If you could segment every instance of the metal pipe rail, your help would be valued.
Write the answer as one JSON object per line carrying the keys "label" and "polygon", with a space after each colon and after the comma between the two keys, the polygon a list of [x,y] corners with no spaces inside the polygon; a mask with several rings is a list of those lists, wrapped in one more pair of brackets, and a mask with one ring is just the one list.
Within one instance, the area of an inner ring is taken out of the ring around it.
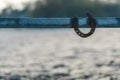
{"label": "metal pipe rail", "polygon": [[[0,18],[0,28],[72,28],[71,25],[71,18]],[[107,18],[103,17],[105,18],[100,17],[96,17],[94,18],[96,23],[96,28],[120,28],[120,18],[115,18],[105,17]],[[80,28],[89,28],[88,22],[88,18],[78,18],[79,29]]]}
{"label": "metal pipe rail", "polygon": [[[70,18],[0,18],[0,28],[74,28],[74,30],[77,34],[78,35],[81,37],[85,38],[90,36],[95,32],[96,26],[99,28],[116,28],[120,27],[120,18],[94,18],[89,12],[87,13],[86,14],[87,18],[80,18],[76,17]],[[90,32],[86,33],[81,32],[79,29],[80,28],[88,28],[89,25],[91,28]]]}

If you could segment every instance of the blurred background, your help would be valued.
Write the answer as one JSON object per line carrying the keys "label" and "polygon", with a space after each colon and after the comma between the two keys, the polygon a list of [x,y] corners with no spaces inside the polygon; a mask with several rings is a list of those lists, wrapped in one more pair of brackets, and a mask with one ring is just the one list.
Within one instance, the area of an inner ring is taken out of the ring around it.
{"label": "blurred background", "polygon": [[[40,28],[34,29],[16,29],[12,28],[10,29],[0,28],[0,80],[120,80],[120,29],[118,28],[113,29],[113,28],[106,29],[106,28],[99,29],[97,28],[95,32],[92,36],[89,37],[84,39],[79,37],[74,31],[73,29],[38,29]],[[0,0],[0,17],[37,17],[35,18],[44,17],[71,17],[75,16],[84,17],[86,12],[90,12],[96,17],[120,17],[120,0]],[[83,32],[88,32],[88,29],[84,29],[86,30]]]}
{"label": "blurred background", "polygon": [[34,1],[26,0],[0,0],[0,6],[1,4],[0,11],[0,17],[69,17],[73,16],[77,15],[75,16],[80,16],[80,17],[84,16],[86,12],[90,11],[93,15],[101,17],[105,16],[106,17],[119,17],[120,12],[119,8],[120,10],[120,0],[70,0],[72,1],[66,0],[32,0]]}

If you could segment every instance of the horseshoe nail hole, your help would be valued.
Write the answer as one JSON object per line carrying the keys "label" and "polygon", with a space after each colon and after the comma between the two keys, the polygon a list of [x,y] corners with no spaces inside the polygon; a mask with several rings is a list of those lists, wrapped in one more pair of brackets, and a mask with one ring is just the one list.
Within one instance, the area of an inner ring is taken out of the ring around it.
{"label": "horseshoe nail hole", "polygon": [[79,35],[83,37],[84,35],[85,34],[81,34]]}
{"label": "horseshoe nail hole", "polygon": [[92,33],[95,31],[91,30],[91,34]]}
{"label": "horseshoe nail hole", "polygon": [[75,31],[78,33],[80,31]]}

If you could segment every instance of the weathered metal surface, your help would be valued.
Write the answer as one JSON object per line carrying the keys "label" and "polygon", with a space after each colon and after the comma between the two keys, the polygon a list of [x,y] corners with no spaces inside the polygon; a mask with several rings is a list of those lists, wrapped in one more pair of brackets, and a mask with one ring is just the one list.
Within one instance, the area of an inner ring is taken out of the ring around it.
{"label": "weathered metal surface", "polygon": [[[0,28],[72,28],[71,25],[71,18],[0,18]],[[120,18],[111,18],[107,17],[109,18],[95,18],[96,23],[96,27],[99,28],[120,28]],[[86,18],[79,18],[79,27],[82,28],[89,28],[88,21],[88,19]]]}

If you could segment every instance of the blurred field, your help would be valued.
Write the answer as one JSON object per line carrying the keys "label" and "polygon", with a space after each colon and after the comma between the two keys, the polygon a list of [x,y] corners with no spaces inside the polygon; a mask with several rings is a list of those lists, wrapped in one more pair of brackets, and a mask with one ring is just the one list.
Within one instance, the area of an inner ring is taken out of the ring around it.
{"label": "blurred field", "polygon": [[120,29],[97,29],[95,33],[90,37],[84,39],[77,36],[73,29],[45,29],[47,30],[41,29],[43,30],[37,29],[0,29],[0,80],[6,80],[6,78],[9,78],[9,80],[16,80],[16,79],[11,79],[13,78],[17,75],[17,80],[118,80],[120,79]]}

